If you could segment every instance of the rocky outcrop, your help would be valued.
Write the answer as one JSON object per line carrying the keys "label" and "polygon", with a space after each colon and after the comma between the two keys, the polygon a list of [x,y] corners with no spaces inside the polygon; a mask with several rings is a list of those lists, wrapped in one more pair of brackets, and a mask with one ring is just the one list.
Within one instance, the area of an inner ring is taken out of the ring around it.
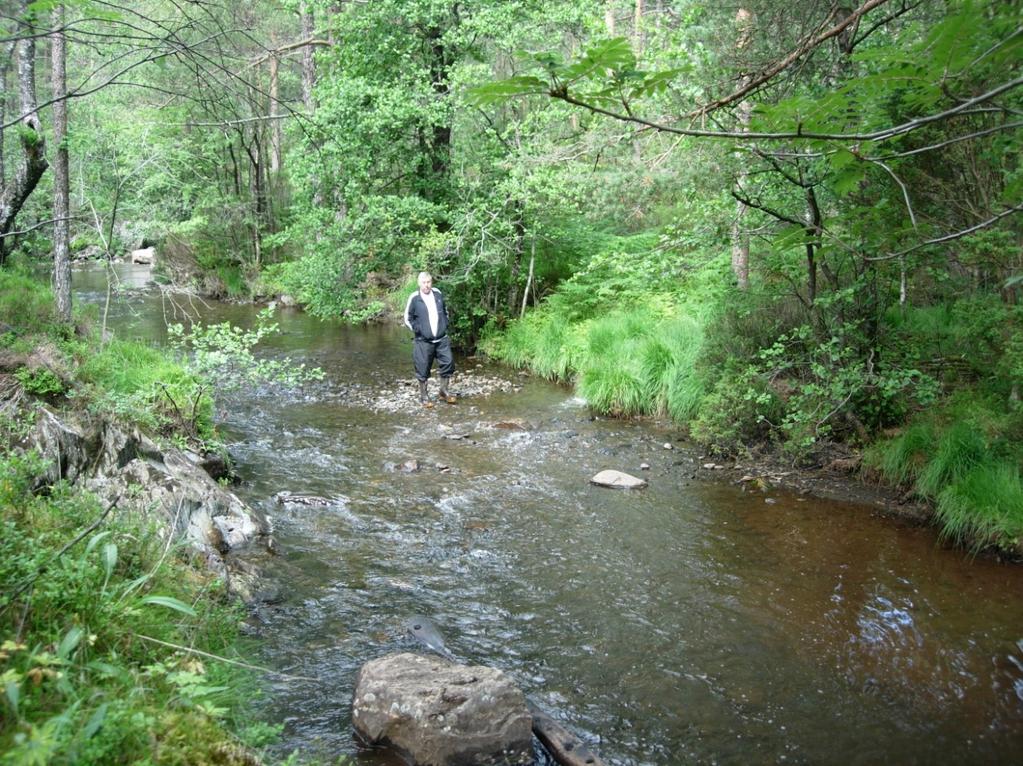
{"label": "rocky outcrop", "polygon": [[492,764],[527,764],[532,762],[531,735],[532,719],[523,694],[503,672],[480,666],[465,666],[440,658],[409,653],[385,655],[362,666],[357,676],[353,701],[353,722],[357,732],[369,743],[390,745],[415,764],[426,766],[482,766]]}
{"label": "rocky outcrop", "polygon": [[83,486],[108,502],[118,498],[119,508],[133,507],[157,516],[166,535],[185,540],[203,556],[208,565],[226,577],[232,590],[245,598],[250,597],[254,573],[227,564],[235,559],[230,555],[249,548],[267,549],[271,546],[270,527],[267,519],[219,484],[204,470],[199,456],[173,447],[160,445],[137,430],[104,421],[74,421],[43,408],[24,446],[35,449],[46,458],[47,470],[38,480],[40,485],[48,485],[62,479]]}

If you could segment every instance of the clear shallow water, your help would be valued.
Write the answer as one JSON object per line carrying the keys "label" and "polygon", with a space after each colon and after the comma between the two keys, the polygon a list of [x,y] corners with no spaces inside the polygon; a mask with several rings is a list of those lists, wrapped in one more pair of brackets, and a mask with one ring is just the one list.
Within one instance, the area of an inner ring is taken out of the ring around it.
{"label": "clear shallow water", "polygon": [[[221,425],[244,480],[237,493],[272,516],[283,553],[263,566],[282,597],[253,616],[257,661],[319,682],[268,682],[261,709],[268,718],[287,723],[281,751],[354,755],[360,763],[392,763],[384,756],[359,750],[352,738],[349,705],[355,672],[364,661],[391,651],[417,648],[404,634],[404,619],[416,613],[432,616],[455,654],[510,671],[529,694],[594,746],[610,763],[1016,763],[1023,743],[1023,569],[970,558],[939,546],[933,532],[874,517],[868,508],[775,492],[765,495],[696,480],[694,455],[660,446],[675,434],[657,425],[591,420],[565,389],[531,380],[520,391],[415,414],[377,414],[346,404],[351,387],[397,385],[409,376],[410,346],[398,327],[347,328],[292,312],[281,314],[282,335],[264,350],[325,368],[329,378],[293,395],[267,389],[251,390],[220,405]],[[167,302],[158,296],[134,294],[112,306],[109,321],[119,332],[160,339]],[[636,472],[643,461],[651,465],[649,489],[631,494],[592,487],[587,479],[603,467]],[[199,308],[209,320],[252,321],[254,308],[211,304]],[[106,292],[101,273],[76,273],[79,299],[98,300]],[[328,497],[327,507],[283,506],[272,498],[280,490]],[[422,472],[407,475],[388,468],[415,457]],[[529,422],[527,432],[493,427],[515,417]]]}

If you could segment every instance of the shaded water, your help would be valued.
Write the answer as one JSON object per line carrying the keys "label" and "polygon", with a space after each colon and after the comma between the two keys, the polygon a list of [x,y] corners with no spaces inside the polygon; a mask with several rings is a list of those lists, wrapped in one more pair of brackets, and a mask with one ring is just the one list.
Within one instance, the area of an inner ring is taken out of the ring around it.
{"label": "shaded water", "polygon": [[[259,637],[255,661],[320,682],[271,682],[260,705],[267,718],[287,723],[281,751],[354,755],[359,763],[391,763],[385,756],[358,750],[351,734],[349,705],[355,671],[364,661],[391,651],[416,648],[404,634],[404,620],[414,612],[432,616],[456,655],[510,671],[525,690],[613,763],[1018,763],[1023,739],[1023,569],[970,558],[937,545],[934,533],[872,516],[870,508],[773,492],[766,496],[696,479],[695,455],[661,447],[674,433],[656,424],[594,420],[566,389],[529,379],[520,391],[413,414],[378,414],[346,404],[355,386],[393,387],[409,377],[410,345],[397,327],[348,328],[288,312],[280,316],[283,334],[264,350],[325,368],[328,378],[296,394],[254,389],[223,404],[220,424],[244,480],[238,495],[272,516],[283,553],[266,567],[282,601],[261,607],[253,619]],[[109,321],[122,333],[161,339],[166,302],[152,294],[116,302]],[[651,465],[648,490],[628,493],[594,488],[587,479],[603,467],[637,472],[643,461]],[[254,308],[211,304],[201,309],[208,319],[250,322]],[[272,499],[280,490],[328,497],[328,507],[286,506]],[[97,301],[106,285],[95,273],[77,273],[79,297]],[[415,457],[423,467],[407,475],[389,468]],[[494,427],[513,418],[528,421],[526,431]]]}

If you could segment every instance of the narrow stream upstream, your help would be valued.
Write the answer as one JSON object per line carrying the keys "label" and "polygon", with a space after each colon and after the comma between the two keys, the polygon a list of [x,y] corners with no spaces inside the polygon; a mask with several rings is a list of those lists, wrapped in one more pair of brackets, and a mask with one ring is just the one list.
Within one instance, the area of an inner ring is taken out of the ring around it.
{"label": "narrow stream upstream", "polygon": [[[269,682],[260,706],[267,719],[287,724],[280,752],[352,756],[359,764],[392,764],[385,756],[357,749],[351,730],[350,703],[354,674],[363,662],[388,652],[417,649],[404,633],[404,619],[419,612],[435,620],[455,655],[509,671],[527,692],[613,764],[756,763],[858,764],[1018,763],[1023,749],[1023,568],[970,557],[939,545],[934,532],[875,517],[870,508],[777,492],[755,493],[698,478],[696,455],[689,453],[665,425],[597,420],[564,388],[527,378],[519,390],[412,413],[380,413],[352,404],[353,390],[397,388],[410,378],[410,343],[397,327],[350,328],[287,311],[279,316],[282,332],[263,352],[324,368],[327,379],[293,394],[269,388],[252,390],[221,403],[220,426],[243,479],[237,494],[272,517],[283,553],[264,567],[280,598],[259,607],[252,619],[259,655],[252,660],[319,682]],[[176,309],[156,292],[132,292],[115,300],[109,322],[121,334],[162,341],[164,319]],[[591,487],[589,477],[606,467],[638,474],[641,462],[650,463],[649,489],[628,493]],[[102,270],[86,269],[75,274],[78,300],[102,303],[107,284]],[[213,303],[196,306],[206,321],[252,322],[256,308]],[[282,491],[326,497],[325,507],[278,502],[273,496]],[[118,266],[124,283],[143,283],[142,271]],[[394,470],[410,458],[420,461],[419,472]]]}

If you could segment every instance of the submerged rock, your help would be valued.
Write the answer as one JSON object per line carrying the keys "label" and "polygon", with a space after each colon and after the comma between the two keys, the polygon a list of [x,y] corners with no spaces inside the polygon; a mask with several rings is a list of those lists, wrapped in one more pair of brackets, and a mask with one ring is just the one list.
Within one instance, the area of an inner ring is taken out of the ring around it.
{"label": "submerged rock", "polygon": [[461,665],[441,658],[410,653],[386,655],[363,665],[356,677],[352,718],[356,730],[369,744],[389,745],[416,764],[440,766],[532,763],[531,729],[532,719],[523,694],[504,673],[493,668]]}
{"label": "submerged rock", "polygon": [[646,487],[649,483],[644,480],[616,470],[604,470],[599,472],[590,479],[591,483],[600,486],[612,488],[629,489],[636,489]]}

